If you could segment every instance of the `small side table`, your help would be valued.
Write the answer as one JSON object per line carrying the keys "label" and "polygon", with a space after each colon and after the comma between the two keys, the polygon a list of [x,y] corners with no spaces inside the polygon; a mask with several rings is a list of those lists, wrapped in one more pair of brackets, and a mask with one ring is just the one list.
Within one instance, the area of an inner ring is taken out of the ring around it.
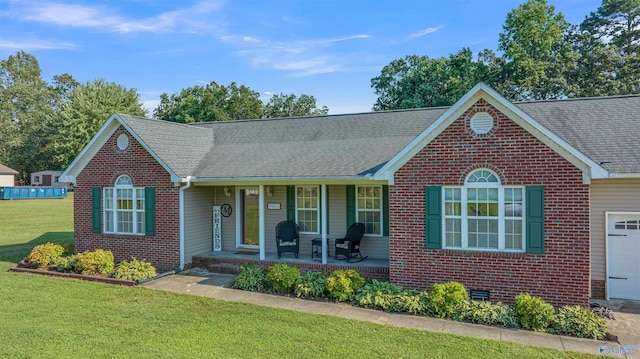
{"label": "small side table", "polygon": [[[322,238],[315,238],[311,240],[312,248],[311,258],[314,258],[314,255],[321,256],[322,254],[321,250],[322,248]],[[329,242],[329,238],[327,238],[327,256],[330,257]]]}

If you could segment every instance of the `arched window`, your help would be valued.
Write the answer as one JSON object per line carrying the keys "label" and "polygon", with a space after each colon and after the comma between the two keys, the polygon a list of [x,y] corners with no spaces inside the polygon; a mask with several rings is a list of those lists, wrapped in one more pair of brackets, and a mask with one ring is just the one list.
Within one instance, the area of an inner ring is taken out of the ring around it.
{"label": "arched window", "polygon": [[488,250],[524,251],[524,186],[502,186],[499,176],[489,169],[478,169],[468,175],[463,186],[448,186],[443,188],[444,208],[443,224],[444,230],[444,248],[450,248]]}
{"label": "arched window", "polygon": [[134,187],[132,179],[126,175],[122,175],[117,178],[113,187],[108,187],[104,188],[104,200],[103,204],[104,212],[104,229],[105,233],[140,234],[145,234],[145,192],[144,187]]}

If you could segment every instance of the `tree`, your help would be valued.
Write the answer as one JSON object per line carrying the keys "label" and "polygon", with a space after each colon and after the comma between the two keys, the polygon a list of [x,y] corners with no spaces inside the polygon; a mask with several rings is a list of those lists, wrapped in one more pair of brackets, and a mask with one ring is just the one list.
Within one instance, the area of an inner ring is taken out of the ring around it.
{"label": "tree", "polygon": [[286,95],[282,93],[272,95],[268,103],[264,105],[262,116],[264,118],[272,118],[298,116],[311,116],[326,115],[329,110],[326,106],[319,108],[316,107],[316,100],[314,96],[303,94],[301,94],[299,98],[293,94]]}
{"label": "tree", "polygon": [[27,182],[30,172],[46,167],[48,156],[43,151],[47,138],[40,136],[41,130],[47,126],[53,114],[50,104],[50,93],[47,84],[41,77],[41,71],[37,59],[32,55],[20,51],[0,63],[0,162],[4,163],[20,172],[18,180]]}
{"label": "tree", "polygon": [[563,76],[575,62],[575,55],[571,52],[570,45],[565,36],[569,26],[561,13],[555,13],[555,6],[547,4],[546,0],[530,0],[508,13],[503,28],[504,32],[499,35],[499,50],[503,50],[507,61],[507,69],[512,75],[515,87],[513,92],[521,99],[530,99],[539,100],[562,97],[571,92],[570,85]]}
{"label": "tree", "polygon": [[591,13],[580,25],[580,31],[591,36],[590,40],[586,45],[582,52],[588,56],[595,48],[596,54],[604,55],[607,61],[603,64],[594,61],[597,67],[593,68],[589,62],[582,64],[585,71],[613,78],[617,85],[609,94],[625,94],[640,93],[640,0],[603,0],[602,4],[596,11]]}
{"label": "tree", "polygon": [[220,85],[213,81],[204,87],[197,86],[181,90],[179,94],[168,95],[164,92],[160,98],[160,104],[155,108],[153,113],[156,118],[169,121],[183,123],[221,121],[247,119],[259,119],[262,112],[262,103],[259,98],[259,93],[243,85],[238,87],[234,81],[228,86]]}
{"label": "tree", "polygon": [[[499,69],[492,68],[482,61],[473,61],[472,51],[468,48],[464,48],[457,53],[449,56],[449,58],[430,58],[426,56],[411,55],[404,58],[394,60],[383,68],[380,75],[371,79],[371,85],[378,97],[373,107],[374,111],[451,105],[460,98],[478,82],[486,82],[491,85],[500,78]],[[486,58],[490,61],[496,60],[495,55],[492,59]],[[494,53],[490,52],[487,56]]]}
{"label": "tree", "polygon": [[68,101],[61,102],[59,112],[60,120],[57,124],[55,131],[57,133],[54,145],[55,151],[55,159],[62,167],[66,167],[73,160],[96,133],[107,119],[114,113],[118,112],[136,116],[145,116],[146,112],[140,101],[140,97],[135,89],[128,89],[116,83],[109,83],[102,79],[98,79],[77,86],[68,92]]}

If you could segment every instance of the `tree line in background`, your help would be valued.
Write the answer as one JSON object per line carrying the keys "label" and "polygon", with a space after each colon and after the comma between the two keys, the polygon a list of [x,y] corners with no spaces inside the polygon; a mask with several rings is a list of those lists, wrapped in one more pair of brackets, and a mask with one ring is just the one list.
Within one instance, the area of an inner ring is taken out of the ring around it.
{"label": "tree line in background", "polygon": [[452,105],[478,82],[484,82],[512,101],[541,100],[562,98],[633,94],[640,93],[640,0],[603,0],[601,5],[596,11],[592,12],[579,25],[571,25],[545,0],[530,0],[508,13],[498,43],[501,56],[489,49],[482,50],[475,60],[470,48],[464,48],[446,58],[431,58],[427,56],[410,55],[393,61],[382,69],[380,75],[371,79],[371,85],[378,97],[373,110],[385,110]]}
{"label": "tree line in background", "polygon": [[[69,74],[55,75],[50,84],[42,79],[40,65],[35,57],[22,50],[0,62],[0,162],[20,172],[17,181],[28,184],[30,172],[51,169],[63,169],[67,167],[96,133],[108,117],[116,112],[139,116],[147,115],[137,91],[101,79],[80,83]],[[162,94],[160,103],[153,113],[156,118],[183,123],[318,115],[327,114],[329,110],[326,106],[317,109],[315,97],[308,95],[281,94],[273,95],[268,102],[263,104],[258,93],[245,86],[238,86],[234,83],[225,86],[212,82],[203,87],[199,86],[184,89],[178,94],[170,95]]]}
{"label": "tree line in background", "polygon": [[[571,25],[544,0],[529,0],[507,14],[499,40],[500,57],[490,49],[482,50],[475,59],[470,49],[465,48],[447,58],[412,55],[393,61],[370,81],[378,98],[372,110],[383,110],[452,105],[478,82],[485,82],[511,100],[539,100],[583,96],[595,96],[640,93],[640,0],[606,0],[579,25]],[[51,85],[42,79],[39,64],[34,56],[21,51],[0,62],[0,162],[19,171],[19,180],[28,183],[29,173],[41,170],[66,168],[96,133],[107,118],[115,112],[141,116],[147,115],[137,91],[100,79],[79,84],[69,73],[54,76]],[[258,93],[243,85],[238,86],[235,82],[225,86],[212,81],[204,86],[193,86],[171,95],[163,93],[152,115],[159,119],[183,123],[317,115],[328,114],[327,106],[317,107],[315,96],[277,93],[266,103],[262,102]]]}

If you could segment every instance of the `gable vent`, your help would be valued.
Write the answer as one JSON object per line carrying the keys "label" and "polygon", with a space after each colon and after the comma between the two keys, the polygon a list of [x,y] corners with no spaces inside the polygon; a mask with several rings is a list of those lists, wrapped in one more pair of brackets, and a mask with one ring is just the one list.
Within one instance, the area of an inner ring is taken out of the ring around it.
{"label": "gable vent", "polygon": [[471,118],[470,123],[470,128],[477,134],[485,134],[489,132],[493,128],[494,122],[492,117],[489,113],[485,112],[478,112]]}

